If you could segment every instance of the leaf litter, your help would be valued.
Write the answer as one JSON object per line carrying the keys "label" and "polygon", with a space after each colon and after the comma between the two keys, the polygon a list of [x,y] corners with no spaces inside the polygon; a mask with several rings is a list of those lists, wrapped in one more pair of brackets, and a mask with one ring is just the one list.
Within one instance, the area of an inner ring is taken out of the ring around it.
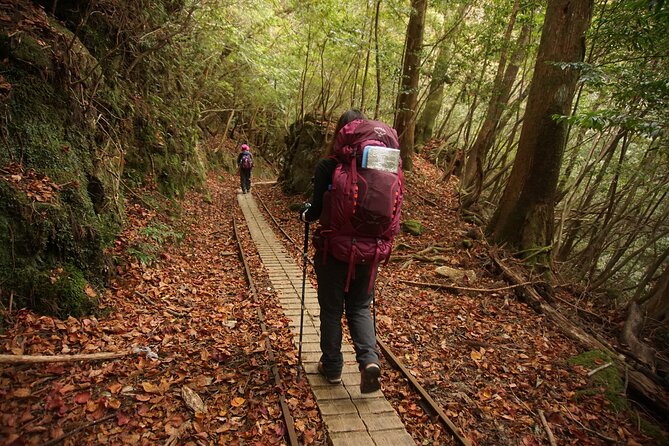
{"label": "leaf litter", "polygon": [[[243,223],[235,202],[237,177],[212,175],[208,179],[211,201],[193,192],[179,206],[160,213],[134,201],[126,203],[129,223],[114,245],[112,255],[120,261],[109,289],[101,295],[99,312],[93,316],[61,320],[22,310],[11,315],[13,323],[0,336],[1,353],[51,355],[134,350],[132,355],[109,361],[0,366],[0,440],[6,445],[38,445],[62,439],[62,444],[272,445],[283,444],[286,431],[277,396],[282,393],[290,409],[302,444],[326,445],[324,430],[315,400],[305,380],[295,383],[297,356],[289,326],[244,224],[240,224],[241,239],[256,285],[258,300],[254,301],[248,289],[232,232],[230,208]],[[396,242],[397,259],[382,268],[377,282],[376,313],[378,333],[474,445],[540,445],[549,441],[539,415],[544,414],[558,444],[652,444],[623,413],[616,412],[601,391],[589,392],[588,369],[566,362],[579,351],[576,345],[527,306],[517,301],[511,289],[488,293],[426,288],[411,283],[442,281],[434,271],[436,265],[475,271],[477,288],[503,288],[477,229],[459,218],[453,184],[439,182],[442,172],[418,157],[414,174],[409,172],[403,219],[418,219],[427,230],[420,238],[401,233]],[[418,444],[450,445],[455,442],[399,373],[384,361],[382,388]],[[258,193],[299,245],[304,226],[287,209],[301,197],[285,197],[277,185],[255,187]],[[183,241],[167,240],[159,254],[145,263],[127,251],[146,238],[145,228],[155,223],[169,224],[184,234]],[[264,344],[270,339],[282,384],[275,386]],[[436,251],[435,264],[410,258],[414,253]],[[266,332],[261,331],[258,310],[264,314]],[[300,265],[300,249],[289,248]],[[315,284],[312,270],[308,278]]]}
{"label": "leaf litter", "polygon": [[[322,423],[312,394],[305,382],[295,384],[296,355],[288,325],[273,294],[261,286],[259,303],[252,300],[239,257],[232,232],[232,212],[237,179],[227,174],[223,181],[213,173],[208,181],[212,200],[206,200],[197,193],[190,194],[179,207],[163,202],[164,212],[146,208],[143,202],[126,202],[128,225],[114,245],[111,255],[119,261],[109,288],[100,298],[100,307],[96,315],[62,320],[21,310],[12,314],[13,322],[0,336],[1,353],[45,355],[126,351],[132,349],[133,354],[117,360],[19,365],[0,364],[0,443],[10,445],[39,445],[61,440],[64,445],[97,444],[180,444],[193,445],[284,444],[285,427],[279,403],[279,393],[284,395],[300,428],[297,433],[303,444],[325,445]],[[129,254],[128,247],[141,246],[140,241],[146,241],[146,227],[170,227],[184,235],[182,240],[167,240],[155,257],[148,262]],[[282,379],[281,387],[275,385],[264,343],[270,337]],[[257,280],[268,282],[261,274],[259,258],[251,256],[250,261]],[[245,250],[253,247],[244,226],[240,224]],[[260,329],[259,306],[265,314],[266,333]]]}

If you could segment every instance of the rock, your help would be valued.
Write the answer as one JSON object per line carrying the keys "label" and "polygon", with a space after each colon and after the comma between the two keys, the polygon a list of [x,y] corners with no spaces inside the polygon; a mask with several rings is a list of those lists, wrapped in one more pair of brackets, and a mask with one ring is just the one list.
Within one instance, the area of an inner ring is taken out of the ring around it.
{"label": "rock", "polygon": [[286,151],[281,164],[281,170],[278,180],[284,192],[290,194],[302,194],[309,197],[312,190],[312,179],[315,167],[319,159],[325,155],[325,151],[328,123],[320,121],[308,114],[303,120],[293,123],[286,138]]}
{"label": "rock", "polygon": [[446,266],[442,266],[435,269],[435,271],[437,274],[447,278],[456,284],[466,286],[471,285],[476,282],[477,278],[475,272],[472,270],[461,270],[453,268]]}

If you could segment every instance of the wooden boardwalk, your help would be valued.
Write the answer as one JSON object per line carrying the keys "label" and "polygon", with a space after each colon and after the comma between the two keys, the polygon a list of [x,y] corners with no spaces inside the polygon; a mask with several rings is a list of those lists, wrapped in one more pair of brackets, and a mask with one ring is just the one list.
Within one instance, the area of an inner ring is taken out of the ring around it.
{"label": "wooden boardwalk", "polygon": [[[349,344],[341,345],[345,363],[342,376],[342,384],[334,385],[327,382],[317,371],[317,364],[320,357],[319,336],[319,308],[316,291],[307,280],[305,291],[305,308],[303,329],[302,360],[308,382],[314,393],[332,446],[415,446],[415,442],[407,432],[399,417],[381,391],[362,395],[359,389],[360,377],[353,349]],[[251,194],[238,194],[238,200],[254,242],[274,288],[278,294],[284,313],[290,318],[296,350],[298,348],[302,281],[302,267],[296,264],[279,241],[259,210]]]}

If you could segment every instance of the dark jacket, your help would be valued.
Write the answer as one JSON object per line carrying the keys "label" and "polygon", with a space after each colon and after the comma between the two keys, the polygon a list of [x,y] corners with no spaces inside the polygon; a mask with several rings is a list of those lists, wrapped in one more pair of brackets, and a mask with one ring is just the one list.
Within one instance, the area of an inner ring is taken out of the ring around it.
{"label": "dark jacket", "polygon": [[319,219],[323,208],[323,199],[324,193],[328,191],[332,183],[332,177],[338,163],[336,159],[328,157],[320,160],[315,169],[313,180],[314,186],[313,195],[311,201],[311,206],[307,211],[304,217],[306,221],[313,222]]}

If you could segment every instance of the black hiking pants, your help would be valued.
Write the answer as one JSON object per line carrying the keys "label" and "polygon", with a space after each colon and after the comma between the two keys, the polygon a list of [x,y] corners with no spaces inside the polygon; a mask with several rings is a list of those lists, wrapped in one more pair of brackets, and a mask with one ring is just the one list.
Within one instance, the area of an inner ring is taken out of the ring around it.
{"label": "black hiking pants", "polygon": [[240,168],[240,182],[241,188],[243,193],[249,192],[251,188],[251,173],[252,169],[250,169]]}
{"label": "black hiking pants", "polygon": [[321,334],[320,345],[322,353],[321,362],[327,375],[338,375],[343,370],[343,356],[341,352],[342,332],[342,316],[345,312],[349,330],[354,346],[357,361],[360,369],[371,363],[379,364],[379,356],[376,346],[375,328],[370,309],[374,291],[367,292],[371,271],[370,265],[356,265],[355,270],[355,278],[351,279],[348,293],[344,292],[349,264],[340,261],[329,255],[324,263],[322,251],[317,250],[314,258],[314,262],[318,285],[318,299],[320,307],[320,324]]}

